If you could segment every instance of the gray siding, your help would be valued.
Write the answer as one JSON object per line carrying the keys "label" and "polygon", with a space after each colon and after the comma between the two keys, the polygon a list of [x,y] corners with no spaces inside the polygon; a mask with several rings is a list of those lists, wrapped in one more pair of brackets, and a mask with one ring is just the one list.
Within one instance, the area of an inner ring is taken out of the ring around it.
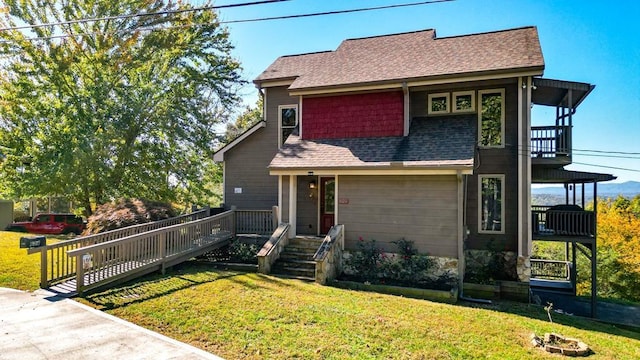
{"label": "gray siding", "polygon": [[[286,104],[297,104],[298,99],[289,96],[285,87],[267,89],[266,96],[267,111],[266,118],[267,126],[258,130],[224,154],[225,162],[225,208],[235,206],[239,209],[268,209],[277,204],[278,186],[277,176],[269,176],[268,166],[278,149],[278,106]],[[236,188],[242,188],[242,194],[235,193]]]}
{"label": "gray siding", "polygon": [[340,176],[338,180],[339,195],[338,219],[340,223],[345,225],[346,249],[357,250],[357,243],[360,236],[365,240],[374,239],[386,251],[396,252],[397,248],[391,242],[403,238],[413,241],[420,252],[436,256],[443,256],[457,258],[457,180],[455,176]]}
{"label": "gray siding", "polygon": [[[470,249],[517,250],[518,236],[518,155],[517,147],[518,141],[518,96],[517,79],[512,79],[496,80],[433,86],[413,89],[410,95],[411,102],[410,113],[412,118],[427,116],[427,97],[429,93],[438,92],[448,92],[472,90],[476,91],[476,113],[478,109],[478,97],[477,90],[492,89],[505,89],[505,147],[497,149],[480,149],[475,159],[476,165],[473,176],[468,176],[466,208],[466,223],[470,232],[465,246]],[[505,204],[504,234],[478,234],[478,174],[505,174],[504,198]],[[477,130],[477,113],[473,122]],[[524,190],[525,200],[528,195],[529,189]],[[447,116],[469,116],[467,115],[451,115]]]}
{"label": "gray siding", "polygon": [[313,180],[318,184],[317,176],[298,176],[297,187],[297,208],[296,233],[302,235],[316,235],[318,232],[317,228],[318,220],[318,199],[319,187],[313,190],[309,190],[309,183]]}

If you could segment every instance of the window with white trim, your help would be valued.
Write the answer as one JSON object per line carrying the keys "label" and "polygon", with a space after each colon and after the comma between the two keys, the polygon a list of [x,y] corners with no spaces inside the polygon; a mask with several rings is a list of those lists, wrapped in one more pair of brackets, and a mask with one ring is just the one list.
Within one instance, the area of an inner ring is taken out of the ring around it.
{"label": "window with white trim", "polygon": [[434,93],[428,95],[428,115],[448,114],[450,111],[450,93]]}
{"label": "window with white trim", "polygon": [[475,91],[461,91],[457,92],[452,92],[452,113],[462,113],[475,112]]}
{"label": "window with white trim", "polygon": [[278,113],[279,119],[279,145],[282,145],[298,125],[298,105],[281,105],[278,107],[279,111]]}
{"label": "window with white trim", "polygon": [[479,102],[478,123],[478,131],[479,137],[478,142],[481,147],[504,147],[504,133],[505,121],[504,98],[504,89],[498,89],[494,90],[480,90],[478,93]]}
{"label": "window with white trim", "polygon": [[478,175],[478,181],[479,217],[478,222],[479,226],[478,233],[504,233],[504,175]]}

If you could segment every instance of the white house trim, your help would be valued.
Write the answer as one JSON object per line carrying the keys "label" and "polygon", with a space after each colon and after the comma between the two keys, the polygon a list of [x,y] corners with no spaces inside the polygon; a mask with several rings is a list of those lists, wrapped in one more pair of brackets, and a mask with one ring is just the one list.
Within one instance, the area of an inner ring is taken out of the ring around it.
{"label": "white house trim", "polygon": [[297,175],[290,175],[289,180],[289,220],[290,228],[288,233],[290,239],[296,237],[297,215]]}
{"label": "white house trim", "polygon": [[473,169],[469,167],[470,168],[458,169],[423,169],[411,169],[407,168],[399,169],[390,169],[386,170],[378,169],[304,169],[278,170],[270,170],[270,175],[294,175],[303,176],[307,175],[311,170],[314,175],[321,176],[348,175],[457,175],[459,171],[461,174],[468,175],[473,174]]}

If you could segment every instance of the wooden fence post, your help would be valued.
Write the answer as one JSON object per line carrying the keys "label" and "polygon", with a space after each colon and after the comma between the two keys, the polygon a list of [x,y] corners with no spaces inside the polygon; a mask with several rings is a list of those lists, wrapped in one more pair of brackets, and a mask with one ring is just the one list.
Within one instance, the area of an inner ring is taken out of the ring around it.
{"label": "wooden fence post", "polygon": [[76,256],[76,293],[81,294],[83,290],[84,284],[84,271],[82,255],[78,255],[80,256]]}
{"label": "wooden fence post", "polygon": [[159,245],[159,256],[161,260],[161,271],[162,275],[164,275],[166,270],[165,264],[166,250],[166,234],[167,233],[163,232],[158,235],[159,242],[158,247]]}
{"label": "wooden fence post", "polygon": [[40,248],[41,256],[41,274],[40,287],[44,289],[48,287],[48,276],[47,251],[47,247],[45,246]]}

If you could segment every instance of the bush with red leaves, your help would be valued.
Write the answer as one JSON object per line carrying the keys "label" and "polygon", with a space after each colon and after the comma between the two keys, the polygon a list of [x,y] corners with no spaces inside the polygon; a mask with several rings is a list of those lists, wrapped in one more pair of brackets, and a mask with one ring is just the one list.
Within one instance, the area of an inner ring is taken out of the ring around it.
{"label": "bush with red leaves", "polygon": [[170,204],[140,199],[122,199],[116,202],[104,204],[97,207],[96,211],[88,219],[87,227],[83,235],[88,235],[100,233],[133,225],[162,220],[177,216]]}

